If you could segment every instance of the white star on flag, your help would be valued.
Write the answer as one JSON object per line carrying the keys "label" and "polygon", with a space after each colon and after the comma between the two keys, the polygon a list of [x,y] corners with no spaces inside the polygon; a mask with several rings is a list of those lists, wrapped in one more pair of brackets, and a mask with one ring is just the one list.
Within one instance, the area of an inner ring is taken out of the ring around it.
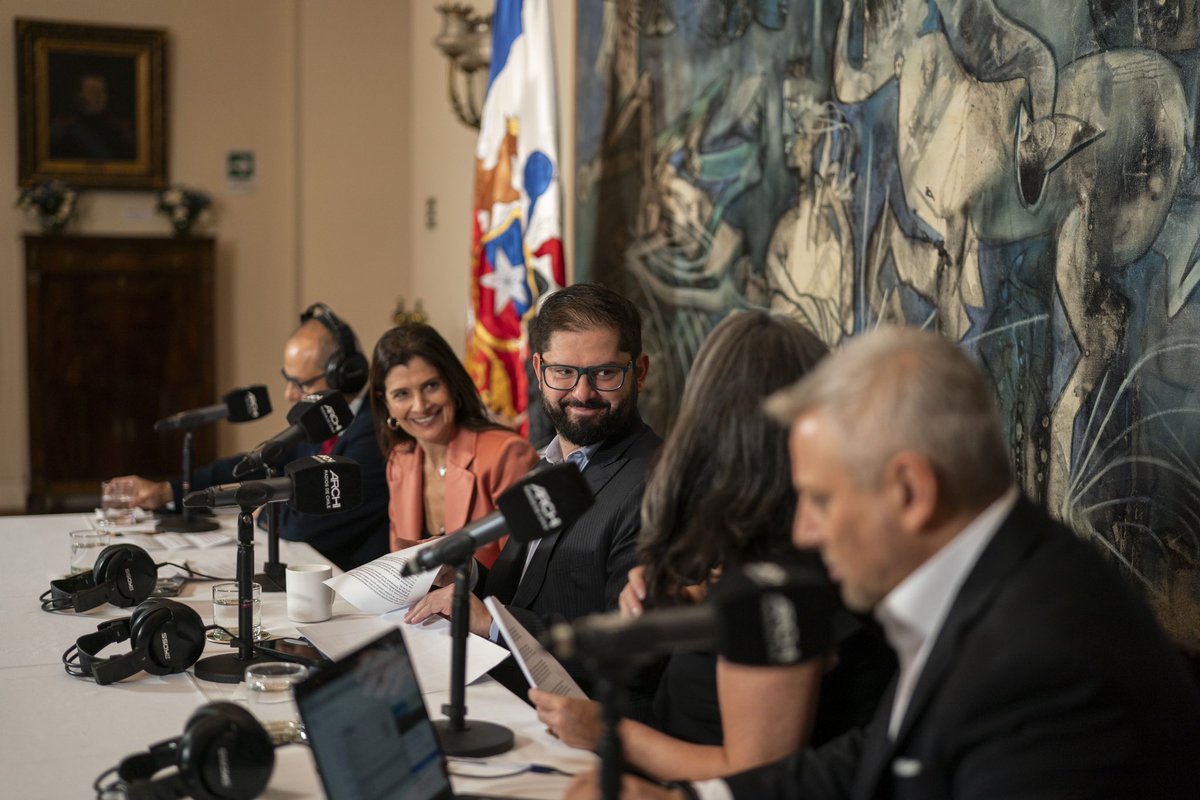
{"label": "white star on flag", "polygon": [[526,272],[524,265],[513,265],[502,247],[497,246],[494,250],[494,270],[481,276],[479,280],[482,285],[492,290],[494,294],[494,314],[499,315],[510,302],[523,301],[527,295]]}

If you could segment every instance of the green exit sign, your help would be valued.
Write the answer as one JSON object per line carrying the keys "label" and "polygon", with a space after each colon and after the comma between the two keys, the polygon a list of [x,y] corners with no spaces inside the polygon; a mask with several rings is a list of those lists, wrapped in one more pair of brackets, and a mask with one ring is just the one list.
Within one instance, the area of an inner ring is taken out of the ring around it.
{"label": "green exit sign", "polygon": [[255,156],[253,151],[243,150],[245,151],[229,151],[227,155],[227,179],[241,181],[248,181],[253,179],[255,174]]}

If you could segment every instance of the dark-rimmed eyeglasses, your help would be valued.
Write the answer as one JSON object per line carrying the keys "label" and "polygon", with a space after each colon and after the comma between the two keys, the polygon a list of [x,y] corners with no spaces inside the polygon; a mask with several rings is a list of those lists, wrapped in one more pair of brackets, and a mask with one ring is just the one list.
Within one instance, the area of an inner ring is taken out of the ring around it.
{"label": "dark-rimmed eyeglasses", "polygon": [[325,377],[324,373],[318,375],[308,379],[303,380],[289,376],[285,370],[281,368],[280,372],[285,382],[293,386],[303,395],[311,394],[315,385]]}
{"label": "dark-rimmed eyeglasses", "polygon": [[586,376],[592,388],[598,391],[615,391],[622,388],[627,373],[633,364],[631,359],[626,365],[606,364],[588,367],[581,367],[563,364],[541,364],[541,374],[544,382],[549,388],[559,391],[572,391],[581,377]]}

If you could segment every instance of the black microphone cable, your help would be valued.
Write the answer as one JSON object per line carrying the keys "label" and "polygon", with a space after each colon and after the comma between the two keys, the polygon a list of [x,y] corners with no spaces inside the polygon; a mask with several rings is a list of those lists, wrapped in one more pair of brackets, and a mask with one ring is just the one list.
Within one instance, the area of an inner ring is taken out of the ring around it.
{"label": "black microphone cable", "polygon": [[171,562],[161,562],[155,564],[156,568],[164,566],[173,566],[183,570],[187,573],[189,577],[197,577],[216,581],[231,582],[235,582],[237,578],[213,576],[193,570],[186,561],[182,564]]}
{"label": "black microphone cable", "polygon": [[[63,653],[61,659],[65,671],[74,677],[85,678],[94,678],[93,674],[81,664],[77,641],[68,647]],[[130,618],[121,618],[100,623],[97,629],[99,631],[116,624],[126,621]]]}
{"label": "black microphone cable", "polygon": [[[300,664],[313,669],[320,669],[324,664],[316,660],[269,648],[259,645],[256,641],[251,641],[250,646],[255,652],[261,655],[270,657],[272,660],[283,661]],[[213,624],[205,626],[204,631],[206,632],[215,630],[220,631],[230,638],[228,643],[230,647],[239,646],[243,643],[239,636],[222,625]]]}
{"label": "black microphone cable", "polygon": [[128,795],[124,790],[124,784],[119,778],[108,783],[102,786],[102,782],[109,776],[118,772],[119,766],[112,766],[97,776],[93,783],[93,787],[96,800],[109,800],[114,797],[123,797]]}
{"label": "black microphone cable", "polygon": [[50,613],[55,613],[72,608],[73,606],[65,600],[56,601],[49,596],[52,594],[53,589],[46,589],[39,597],[41,610]]}
{"label": "black microphone cable", "polygon": [[68,647],[62,654],[62,663],[67,674],[74,677],[85,678],[91,677],[91,674],[85,670],[79,660],[78,646],[77,643]]}

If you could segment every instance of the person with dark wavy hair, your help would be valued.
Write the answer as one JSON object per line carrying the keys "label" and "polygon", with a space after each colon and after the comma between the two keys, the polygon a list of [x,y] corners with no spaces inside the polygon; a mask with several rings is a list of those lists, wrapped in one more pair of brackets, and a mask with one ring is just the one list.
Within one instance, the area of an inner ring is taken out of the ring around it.
{"label": "person with dark wavy hair", "polygon": [[[789,539],[797,499],[789,477],[787,439],[782,428],[763,412],[763,399],[803,377],[828,351],[814,334],[791,318],[761,310],[731,314],[712,331],[697,355],[683,393],[679,416],[648,482],[642,508],[642,530],[638,551],[642,566],[633,570],[620,602],[625,614],[641,614],[642,605],[659,606],[700,601],[720,573],[756,561],[785,562],[825,580],[818,560],[797,555]],[[780,758],[811,739],[821,681],[832,659],[820,656],[791,667],[748,667],[719,660],[713,653],[678,651],[669,660],[655,703],[658,729],[625,719],[619,727],[625,755],[637,769],[662,780],[696,779],[726,775]],[[568,699],[535,690],[529,692],[542,720],[568,745],[595,748],[601,731],[597,707],[589,701]],[[851,721],[836,718],[848,704],[823,697],[824,728],[846,728]],[[861,704],[869,711],[877,694]],[[876,680],[881,691],[886,674]],[[887,660],[880,641],[877,652]]]}
{"label": "person with dark wavy hair", "polygon": [[[389,489],[390,547],[394,551],[455,530],[494,511],[498,495],[526,474],[539,458],[530,442],[490,419],[470,377],[445,340],[429,324],[411,323],[391,328],[376,343],[369,372],[369,387],[378,443],[387,460],[387,484]],[[504,544],[502,539],[479,550],[475,558],[490,567]]]}

